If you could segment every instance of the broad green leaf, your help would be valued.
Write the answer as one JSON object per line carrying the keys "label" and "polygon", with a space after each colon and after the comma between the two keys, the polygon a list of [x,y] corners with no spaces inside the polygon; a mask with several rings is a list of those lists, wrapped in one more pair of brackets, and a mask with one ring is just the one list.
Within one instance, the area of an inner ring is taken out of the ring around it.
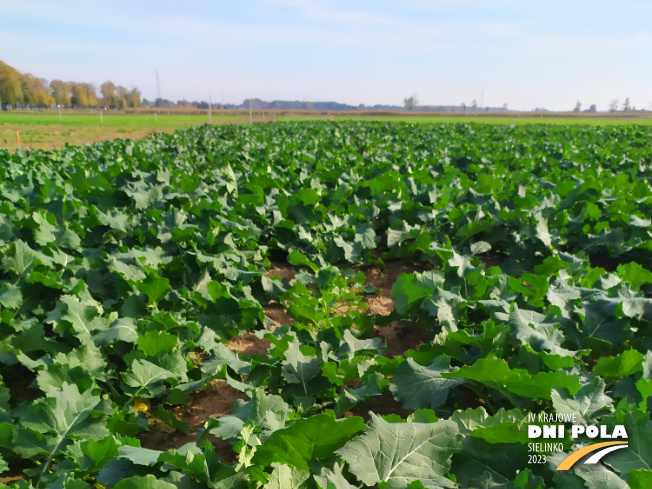
{"label": "broad green leaf", "polygon": [[527,345],[537,352],[547,352],[554,355],[575,357],[578,353],[561,347],[560,345],[565,342],[564,334],[558,326],[559,323],[554,320],[547,318],[543,315],[534,311],[521,309],[516,307],[509,315],[502,313],[494,313],[497,319],[508,322],[512,327],[516,337],[522,345]]}
{"label": "broad green leaf", "polygon": [[388,488],[403,488],[411,482],[418,481],[435,486],[438,484],[442,487],[455,487],[452,482],[444,476],[449,472],[452,454],[459,452],[461,448],[459,431],[456,424],[451,421],[439,421],[435,423],[389,423],[372,413],[372,420],[368,429],[337,452],[348,465],[349,470],[363,483],[369,485],[387,483]]}
{"label": "broad green leaf", "polygon": [[148,304],[156,303],[162,298],[171,290],[169,279],[153,274],[149,274],[146,279],[136,284],[137,289],[148,296]]}
{"label": "broad green leaf", "polygon": [[317,273],[319,269],[316,264],[312,262],[302,253],[296,249],[289,253],[288,259],[289,263],[296,266],[304,265],[308,267],[315,273]]}
{"label": "broad green leaf", "polygon": [[33,265],[40,263],[47,265],[51,264],[51,259],[43,254],[30,248],[28,244],[19,239],[12,244],[9,249],[3,254],[2,261],[2,268],[7,272],[13,272],[20,276]]}
{"label": "broad green leaf", "polygon": [[283,363],[283,376],[289,383],[299,383],[303,388],[305,394],[307,395],[308,391],[308,381],[321,372],[321,360],[315,356],[307,356],[300,352],[299,342],[295,340],[289,344],[285,355],[285,359]]}
{"label": "broad green leaf", "polygon": [[433,295],[434,291],[444,285],[444,278],[434,271],[419,273],[401,275],[392,286],[392,297],[395,302],[395,309],[399,314],[404,315],[419,306],[424,300]]}
{"label": "broad green leaf", "polygon": [[131,227],[129,223],[128,215],[123,212],[116,209],[110,211],[106,213],[98,209],[97,212],[97,216],[100,223],[110,228],[124,233],[128,233]]}
{"label": "broad green leaf", "polygon": [[[585,487],[588,489],[630,489],[627,483],[615,473],[609,470],[601,464],[590,465],[588,464],[578,464],[574,471],[576,475],[583,479]],[[605,458],[609,457],[609,453]]]}
{"label": "broad green leaf", "polygon": [[[637,470],[652,470],[652,422],[648,413],[641,413],[629,413],[618,420],[618,424],[623,424],[628,435],[628,447],[609,454],[603,459],[603,463],[608,465],[614,468],[626,478],[630,471]],[[618,419],[618,413],[616,413],[616,419]]]}
{"label": "broad green leaf", "polygon": [[119,341],[123,341],[129,343],[135,343],[139,338],[136,324],[133,318],[126,317],[115,320],[107,329],[101,330],[94,334],[93,337],[94,342],[100,346],[107,346],[115,343]]}
{"label": "broad green leaf", "polygon": [[177,489],[176,485],[157,479],[153,474],[149,474],[143,477],[137,476],[133,476],[126,479],[122,480],[112,487],[114,489]]}
{"label": "broad green leaf", "polygon": [[618,306],[618,302],[611,300],[598,300],[584,304],[585,311],[585,315],[580,334],[584,338],[595,338],[606,341],[615,345],[619,345],[623,343],[632,335],[628,328],[628,323],[626,320],[613,316]]}
{"label": "broad green leaf", "polygon": [[111,255],[108,260],[108,268],[121,276],[126,280],[134,282],[138,282],[146,278],[146,275],[142,268],[142,265],[138,264],[136,265],[128,262],[133,262],[133,258],[130,256],[124,256],[120,257]]}
{"label": "broad green leaf", "polygon": [[527,438],[527,420],[521,412],[517,410],[505,411],[502,407],[498,412],[490,417],[484,408],[479,407],[474,409],[458,410],[454,412],[450,419],[457,424],[461,433],[466,436],[471,435],[476,438],[480,438],[492,444],[507,443],[519,443],[523,444],[532,441]]}
{"label": "broad green leaf", "polygon": [[138,347],[146,356],[155,357],[160,353],[166,351],[170,351],[178,345],[178,338],[171,334],[159,331],[149,331],[149,332],[138,337],[137,342]]}
{"label": "broad green leaf", "polygon": [[626,298],[622,300],[622,312],[628,317],[646,321],[652,322],[652,299],[646,298]]}
{"label": "broad green leaf", "polygon": [[362,418],[352,417],[336,420],[327,414],[319,414],[308,418],[300,419],[291,427],[275,431],[263,445],[258,447],[252,462],[266,466],[274,462],[287,464],[302,470],[308,470],[310,461],[331,456],[335,450],[341,448],[349,440],[365,428]]}
{"label": "broad green leaf", "polygon": [[242,360],[239,357],[235,352],[230,350],[224,343],[217,343],[210,348],[211,356],[208,360],[202,363],[201,368],[204,373],[209,376],[215,375],[223,365],[227,365],[239,374],[248,374],[251,367],[250,363]]}
{"label": "broad green leaf", "polygon": [[249,401],[237,400],[232,414],[223,416],[216,420],[208,420],[207,430],[212,434],[226,440],[239,440],[240,434],[245,424],[251,426],[255,433],[260,433],[259,437],[264,441],[276,430],[283,429],[290,414],[290,408],[280,396],[266,394],[262,388],[257,388]]}
{"label": "broad green leaf", "polygon": [[643,363],[644,355],[635,350],[631,349],[612,357],[601,357],[593,369],[593,374],[608,377],[613,377],[617,378],[624,377],[643,370]]}
{"label": "broad green leaf", "polygon": [[613,400],[605,394],[605,381],[598,377],[588,383],[584,384],[574,396],[570,396],[564,389],[554,387],[551,397],[553,407],[556,413],[561,414],[574,414],[578,424],[596,424],[596,420],[600,415],[608,414],[613,408]]}
{"label": "broad green leaf", "polygon": [[323,467],[320,470],[319,475],[315,475],[313,476],[320,489],[357,489],[357,486],[352,485],[347,479],[343,471],[345,465],[337,462],[333,466],[333,468]]}
{"label": "broad green leaf", "polygon": [[462,448],[453,457],[451,473],[455,475],[460,487],[510,487],[510,482],[514,480],[517,475],[518,471],[526,467],[528,458],[527,445],[519,444],[490,444],[478,438],[466,436],[462,443]]}
{"label": "broad green leaf", "polygon": [[153,396],[157,396],[165,391],[164,380],[177,377],[174,373],[146,360],[137,360],[132,363],[130,372],[124,374],[124,381],[126,385],[137,389],[133,392],[138,392],[141,396],[145,396],[145,392],[149,392]]}
{"label": "broad green leaf", "polygon": [[21,306],[23,302],[23,298],[22,293],[20,289],[17,285],[11,283],[5,282],[0,285],[0,304],[6,308],[11,309],[16,309]]}
{"label": "broad green leaf", "polygon": [[101,310],[96,303],[70,295],[63,295],[54,311],[51,311],[47,318],[46,322],[55,324],[54,330],[62,336],[70,327],[83,343],[91,343],[91,333],[97,330],[101,330],[106,328],[106,323],[101,316]]}
{"label": "broad green leaf", "polygon": [[138,465],[153,466],[157,464],[160,456],[164,451],[156,450],[128,445],[122,445],[118,451],[120,457],[126,458]]}
{"label": "broad green leaf", "polygon": [[405,409],[429,408],[436,409],[446,402],[449,390],[460,384],[464,383],[464,379],[449,379],[441,377],[442,372],[450,372],[457,369],[450,367],[450,358],[440,355],[429,367],[423,367],[410,358],[400,365],[397,370],[397,375],[391,380],[390,390],[395,397],[400,400]]}
{"label": "broad green leaf", "polygon": [[503,359],[480,359],[471,366],[463,366],[454,372],[442,373],[442,377],[449,378],[468,378],[487,385],[502,392],[510,392],[525,397],[550,400],[553,387],[565,387],[571,394],[575,394],[580,388],[579,377],[562,371],[554,372],[541,372],[531,376],[525,369],[511,369]]}
{"label": "broad green leaf", "polygon": [[652,272],[644,268],[639,264],[635,262],[629,262],[631,263],[618,265],[617,270],[618,276],[625,282],[631,284],[633,290],[638,291],[641,285],[648,283],[652,283]]}
{"label": "broad green leaf", "polygon": [[385,350],[385,346],[381,338],[357,339],[348,328],[344,333],[341,345],[338,351],[338,355],[346,355],[350,358],[354,357],[357,352],[374,352],[377,354],[383,354]]}
{"label": "broad green leaf", "polygon": [[380,238],[376,236],[373,226],[370,224],[365,224],[357,227],[356,230],[356,234],[354,240],[355,242],[360,244],[364,249],[372,250],[376,248],[377,244],[380,240]]}
{"label": "broad green leaf", "polygon": [[471,243],[470,248],[472,255],[476,255],[488,252],[492,249],[491,245],[488,242],[484,241],[478,241]]}
{"label": "broad green leaf", "polygon": [[303,470],[281,464],[276,464],[269,477],[263,489],[305,489],[309,488],[308,481],[310,477],[310,472],[306,470]]}
{"label": "broad green leaf", "polygon": [[639,469],[630,471],[627,478],[627,483],[631,489],[646,489],[652,486],[652,471],[648,470]]}
{"label": "broad green leaf", "polygon": [[43,324],[33,320],[29,320],[21,323],[16,323],[17,329],[20,329],[20,333],[12,337],[10,342],[11,346],[19,350],[23,353],[27,353],[42,350],[47,352],[62,351],[67,351],[66,345],[56,342],[47,336]]}
{"label": "broad green leaf", "polygon": [[36,453],[48,454],[52,456],[63,447],[65,441],[76,439],[81,440],[102,438],[108,434],[104,416],[110,412],[106,402],[88,391],[80,393],[76,385],[63,384],[61,391],[51,391],[49,397],[40,399],[34,402],[27,408],[27,412],[21,419],[21,428],[15,433],[16,451],[31,456]]}
{"label": "broad green leaf", "polygon": [[185,471],[198,481],[206,485],[210,485],[210,481],[206,459],[199,449],[193,450],[191,449],[185,450],[183,446],[182,449],[163,452],[158,456],[157,461],[172,465],[181,470]]}
{"label": "broad green leaf", "polygon": [[465,276],[467,272],[475,269],[471,262],[472,257],[465,255],[460,255],[453,250],[453,256],[448,260],[448,264],[452,267],[457,269],[457,275],[461,278]]}

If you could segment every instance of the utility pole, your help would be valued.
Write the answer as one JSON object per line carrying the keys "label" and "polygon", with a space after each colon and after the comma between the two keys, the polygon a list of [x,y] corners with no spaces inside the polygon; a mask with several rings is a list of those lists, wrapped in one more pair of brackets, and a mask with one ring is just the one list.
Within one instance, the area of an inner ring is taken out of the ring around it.
{"label": "utility pole", "polygon": [[159,71],[157,67],[156,72],[157,91],[157,99],[161,99],[161,91],[160,84]]}

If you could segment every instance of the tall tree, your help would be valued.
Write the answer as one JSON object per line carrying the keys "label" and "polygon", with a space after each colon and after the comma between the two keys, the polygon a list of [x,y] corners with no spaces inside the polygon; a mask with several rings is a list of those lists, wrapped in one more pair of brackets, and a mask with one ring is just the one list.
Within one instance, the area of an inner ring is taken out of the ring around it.
{"label": "tall tree", "polygon": [[15,105],[22,102],[23,95],[22,93],[20,73],[12,67],[1,61],[0,62],[0,104],[3,110],[7,110],[9,104],[15,106]]}
{"label": "tall tree", "polygon": [[70,82],[72,95],[71,102],[74,107],[84,107],[97,106],[98,102],[94,85],[87,83],[78,83]]}
{"label": "tall tree", "polygon": [[418,105],[419,101],[416,94],[413,94],[412,96],[406,99],[404,99],[404,105],[407,111],[415,111]]}
{"label": "tall tree", "polygon": [[116,92],[118,99],[116,108],[120,110],[124,109],[127,105],[127,100],[128,92],[126,88],[122,86],[117,86],[116,88]]}
{"label": "tall tree", "polygon": [[631,111],[631,110],[630,100],[628,96],[623,104],[623,112],[627,112]]}
{"label": "tall tree", "polygon": [[96,91],[96,86],[91,83],[82,83],[83,89],[85,90],[88,103],[88,106],[98,106],[99,104]]}
{"label": "tall tree", "polygon": [[67,82],[70,87],[71,99],[71,106],[77,108],[87,106],[88,104],[85,92],[79,83],[73,82]]}
{"label": "tall tree", "polygon": [[55,102],[53,97],[49,90],[49,84],[46,78],[37,78],[43,91],[40,96],[44,98],[40,101],[45,105],[51,105]]}
{"label": "tall tree", "polygon": [[30,74],[23,74],[21,77],[21,88],[23,95],[23,105],[28,106],[37,106],[50,105],[54,103],[54,99],[47,89],[47,81],[44,79],[36,77]]}
{"label": "tall tree", "polygon": [[54,99],[56,104],[60,106],[66,107],[71,105],[70,90],[69,84],[61,80],[52,80],[50,83],[50,88]]}
{"label": "tall tree", "polygon": [[616,112],[618,104],[618,99],[612,99],[610,103],[609,104],[609,112]]}
{"label": "tall tree", "polygon": [[101,98],[101,102],[103,106],[113,109],[117,108],[118,102],[118,98],[116,92],[116,87],[114,83],[110,81],[107,81],[102,84],[100,88]]}
{"label": "tall tree", "polygon": [[137,108],[141,106],[141,93],[137,88],[133,87],[127,94],[127,106],[131,108]]}

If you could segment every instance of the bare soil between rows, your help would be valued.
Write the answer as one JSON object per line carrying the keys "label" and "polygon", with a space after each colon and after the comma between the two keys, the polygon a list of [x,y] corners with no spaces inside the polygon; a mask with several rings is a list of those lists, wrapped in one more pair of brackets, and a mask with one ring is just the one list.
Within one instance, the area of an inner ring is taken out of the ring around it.
{"label": "bare soil between rows", "polygon": [[[185,444],[194,441],[208,419],[230,414],[237,399],[248,400],[247,396],[222,380],[213,380],[210,387],[192,395],[190,404],[172,407],[170,410],[179,420],[188,424],[189,432],[185,434],[158,420],[150,418],[150,430],[139,437],[143,447],[161,450],[179,448]],[[394,302],[391,296],[391,290],[394,283],[400,275],[427,270],[426,266],[399,260],[393,260],[386,263],[384,267],[366,265],[359,268],[365,273],[365,285],[373,285],[377,291],[365,298],[369,314],[387,316],[394,310]],[[403,355],[407,350],[418,349],[421,344],[431,340],[429,333],[419,326],[403,321],[395,321],[386,326],[374,326],[373,336],[382,338],[387,348],[387,356],[391,358]],[[380,414],[408,414],[388,391],[353,408],[347,415],[359,415],[368,420],[370,411]],[[266,355],[271,344],[269,340],[259,338],[252,333],[247,332],[231,339],[228,343],[230,349],[246,357],[257,354]],[[273,301],[263,307],[266,316],[274,322],[270,329],[289,324],[295,321],[287,312],[283,304]],[[270,278],[293,279],[298,267],[283,263],[274,263],[265,275]],[[210,440],[224,464],[232,462],[236,455],[231,446],[213,436]],[[346,313],[346,305],[341,312]]]}

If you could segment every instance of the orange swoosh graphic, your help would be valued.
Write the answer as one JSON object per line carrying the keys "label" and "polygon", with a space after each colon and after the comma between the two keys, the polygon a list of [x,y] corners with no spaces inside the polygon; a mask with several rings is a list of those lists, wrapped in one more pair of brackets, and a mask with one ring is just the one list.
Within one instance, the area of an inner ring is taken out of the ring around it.
{"label": "orange swoosh graphic", "polygon": [[608,446],[617,445],[627,445],[627,442],[617,441],[612,442],[604,442],[591,445],[578,450],[570,455],[558,466],[556,470],[568,470],[579,460],[587,454]]}

